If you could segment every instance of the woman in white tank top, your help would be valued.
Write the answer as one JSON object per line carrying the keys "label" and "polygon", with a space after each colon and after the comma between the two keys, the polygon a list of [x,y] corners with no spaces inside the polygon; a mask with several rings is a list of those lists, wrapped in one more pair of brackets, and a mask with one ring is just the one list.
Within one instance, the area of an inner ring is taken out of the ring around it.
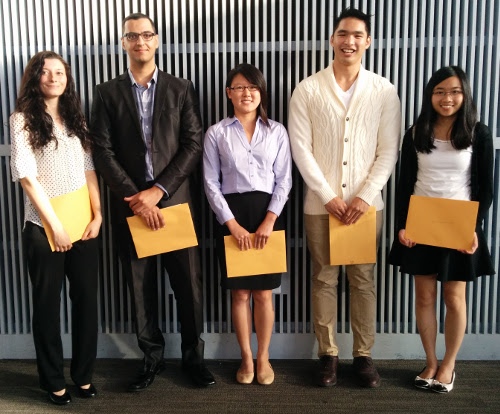
{"label": "woman in white tank top", "polygon": [[[491,134],[487,127],[477,121],[477,112],[473,102],[469,83],[463,70],[458,67],[444,67],[433,74],[425,88],[422,109],[415,125],[407,131],[404,138],[401,156],[401,167],[397,195],[397,219],[398,239],[393,242],[389,262],[401,266],[401,272],[415,275],[416,311],[417,324],[426,356],[426,366],[414,381],[416,387],[443,393],[453,390],[455,375],[455,360],[463,339],[467,322],[466,293],[466,283],[482,275],[491,275],[495,273],[481,225],[493,198],[493,143]],[[430,197],[479,201],[479,210],[473,244],[469,250],[456,250],[417,244],[406,237],[405,230],[409,201],[412,194]],[[437,321],[436,317],[437,281],[442,282],[442,290],[447,311],[445,321],[445,339],[446,349],[444,357],[439,365],[436,353]]]}

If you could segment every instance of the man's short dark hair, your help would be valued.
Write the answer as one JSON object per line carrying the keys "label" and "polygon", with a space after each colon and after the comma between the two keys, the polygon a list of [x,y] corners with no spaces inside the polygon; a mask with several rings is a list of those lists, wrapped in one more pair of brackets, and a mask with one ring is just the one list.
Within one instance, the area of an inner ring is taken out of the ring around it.
{"label": "man's short dark hair", "polygon": [[352,7],[348,7],[343,10],[338,17],[334,20],[334,24],[333,33],[336,31],[340,23],[343,19],[350,18],[355,18],[360,20],[364,22],[366,27],[367,35],[370,36],[371,30],[371,15],[366,14],[360,10]]}
{"label": "man's short dark hair", "polygon": [[125,30],[125,23],[130,20],[148,19],[150,22],[153,29],[154,33],[157,33],[155,25],[152,19],[148,16],[142,13],[133,13],[124,18],[122,22],[122,35]]}

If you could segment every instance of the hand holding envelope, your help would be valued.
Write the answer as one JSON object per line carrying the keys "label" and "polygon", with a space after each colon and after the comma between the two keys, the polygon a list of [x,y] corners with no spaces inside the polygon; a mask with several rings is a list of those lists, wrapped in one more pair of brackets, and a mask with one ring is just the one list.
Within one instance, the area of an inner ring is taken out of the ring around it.
{"label": "hand holding envelope", "polygon": [[[71,243],[75,242],[81,239],[88,225],[93,219],[92,209],[87,183],[79,189],[73,192],[49,199],[55,213],[70,238]],[[53,232],[45,230],[52,252],[55,251]],[[49,228],[48,224],[42,218],[42,223],[45,229]]]}
{"label": "hand holding envelope", "polygon": [[[285,231],[281,230],[272,232],[264,248],[260,249],[253,248],[246,250],[241,250],[235,238],[231,235],[224,237],[227,274],[228,277],[248,276],[264,274],[279,273],[287,272],[286,263],[286,254]],[[254,246],[255,232],[250,235],[253,247]]]}
{"label": "hand holding envelope", "polygon": [[372,205],[364,215],[354,224],[346,225],[332,215],[329,215],[330,255],[330,265],[348,265],[370,263],[376,263],[376,208]]}
{"label": "hand holding envelope", "polygon": [[415,243],[460,250],[470,250],[473,243],[479,203],[475,201],[467,201],[417,196],[411,195],[405,232],[407,237]]}
{"label": "hand holding envelope", "polygon": [[165,222],[165,227],[156,230],[152,230],[146,225],[141,217],[137,216],[127,217],[127,221],[130,229],[138,257],[141,258],[199,245],[198,243],[188,203],[160,209]]}

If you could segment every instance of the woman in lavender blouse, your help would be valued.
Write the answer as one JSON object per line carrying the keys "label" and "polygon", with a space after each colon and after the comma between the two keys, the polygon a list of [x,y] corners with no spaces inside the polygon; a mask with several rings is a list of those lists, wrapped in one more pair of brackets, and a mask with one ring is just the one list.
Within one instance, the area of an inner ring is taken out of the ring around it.
{"label": "woman in lavender blouse", "polygon": [[[254,323],[258,341],[257,362],[257,379],[260,384],[270,385],[274,380],[274,373],[269,362],[269,347],[274,321],[274,310],[271,290],[281,285],[281,274],[270,274],[227,278],[223,235],[232,235],[237,241],[241,250],[264,248],[272,231],[283,228],[283,224],[279,217],[287,200],[292,185],[291,170],[292,163],[288,135],[283,125],[267,118],[267,94],[265,81],[261,72],[253,65],[242,63],[229,72],[226,84],[226,92],[234,110],[234,116],[223,120],[209,128],[205,136],[204,151],[204,179],[206,195],[220,225],[217,230],[217,249],[222,275],[221,286],[231,290],[232,300],[232,319],[241,350],[242,362],[236,376],[238,383],[251,384],[254,377],[254,365],[251,347],[252,318],[250,299],[254,300]],[[249,233],[256,233],[253,245]]]}

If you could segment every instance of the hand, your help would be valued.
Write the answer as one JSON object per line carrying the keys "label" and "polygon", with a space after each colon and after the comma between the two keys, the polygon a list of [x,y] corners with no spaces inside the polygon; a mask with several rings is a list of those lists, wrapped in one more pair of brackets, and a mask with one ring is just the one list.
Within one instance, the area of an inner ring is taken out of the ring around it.
{"label": "hand", "polygon": [[72,248],[72,244],[70,238],[68,234],[62,226],[59,228],[51,230],[53,231],[53,237],[54,247],[56,252],[65,252],[71,249]]}
{"label": "hand", "polygon": [[458,251],[464,254],[474,254],[478,247],[478,241],[477,234],[475,231],[471,248],[468,250],[466,250],[458,249]]}
{"label": "hand", "polygon": [[268,240],[273,230],[275,222],[277,218],[276,214],[270,211],[268,211],[265,218],[255,233],[255,245],[256,249],[263,249],[267,243]]}
{"label": "hand", "polygon": [[149,189],[139,192],[132,196],[124,198],[124,201],[129,202],[129,207],[131,208],[135,215],[142,217],[145,223],[150,229],[155,230],[165,227],[165,224],[163,216],[156,204],[162,199],[163,192],[158,186],[154,186]]}
{"label": "hand", "polygon": [[327,211],[341,221],[343,216],[347,210],[348,206],[347,205],[341,198],[337,196],[331,200],[326,204],[325,203],[325,207]]}
{"label": "hand", "polygon": [[132,196],[123,198],[127,203],[128,201],[130,209],[134,212],[135,215],[143,216],[143,212],[147,214],[156,206],[163,196],[163,192],[158,186],[154,186],[146,190],[139,192]]}
{"label": "hand", "polygon": [[161,228],[165,227],[164,217],[160,210],[156,205],[153,208],[147,211],[143,211],[140,215],[143,219],[145,223],[151,230],[155,231]]}
{"label": "hand", "polygon": [[102,217],[100,216],[98,217],[94,217],[94,218],[87,226],[81,238],[82,241],[84,241],[95,238],[98,236],[99,232],[102,222]]}
{"label": "hand", "polygon": [[400,243],[405,246],[409,248],[413,247],[417,244],[416,243],[411,240],[406,238],[405,231],[405,229],[401,229],[398,235]]}
{"label": "hand", "polygon": [[247,250],[252,248],[252,244],[249,232],[237,223],[237,222],[234,218],[229,220],[225,223],[232,235],[236,240],[241,251]]}
{"label": "hand", "polygon": [[341,219],[344,223],[344,224],[348,225],[356,223],[368,210],[370,206],[365,201],[358,197],[356,197],[351,203],[344,214]]}

